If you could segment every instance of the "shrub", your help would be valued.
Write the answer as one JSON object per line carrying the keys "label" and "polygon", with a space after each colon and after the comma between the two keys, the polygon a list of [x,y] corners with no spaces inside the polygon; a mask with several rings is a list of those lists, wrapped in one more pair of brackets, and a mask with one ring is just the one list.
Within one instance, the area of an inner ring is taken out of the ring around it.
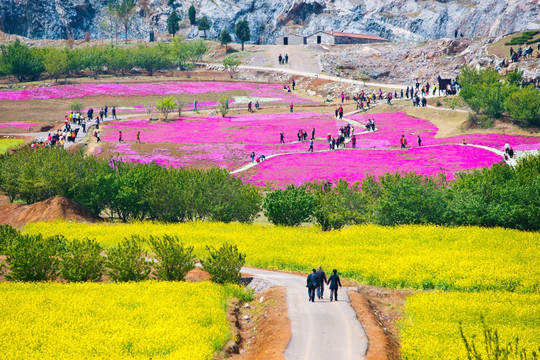
{"label": "shrub", "polygon": [[184,247],[177,236],[164,235],[162,238],[151,236],[148,241],[151,246],[152,250],[155,254],[157,262],[155,268],[157,274],[157,278],[161,280],[172,281],[182,281],[190,270],[192,270],[195,266],[195,262],[192,260],[193,256],[193,247]]}
{"label": "shrub", "polygon": [[225,117],[227,114],[229,110],[228,102],[228,98],[224,97],[223,97],[219,99],[219,104],[218,109],[222,116],[223,117]]}
{"label": "shrub", "polygon": [[73,282],[98,281],[102,278],[105,260],[101,253],[103,249],[101,245],[94,240],[88,239],[80,241],[76,239],[67,243],[60,253],[61,258],[60,265],[60,274],[63,279]]}
{"label": "shrub", "polygon": [[314,206],[314,198],[313,194],[306,192],[305,187],[295,187],[291,185],[284,190],[279,189],[269,193],[267,195],[263,202],[264,213],[273,224],[278,225],[297,226],[304,222],[309,220],[313,212]]}
{"label": "shrub", "polygon": [[17,281],[43,281],[54,280],[58,274],[59,262],[57,255],[64,242],[64,238],[59,236],[50,238],[44,238],[40,235],[20,235],[12,239],[11,244],[8,245],[6,253],[6,262],[9,267],[9,272],[6,277],[8,280]]}
{"label": "shrub", "polygon": [[72,111],[79,112],[84,108],[84,104],[79,100],[74,100],[74,101],[70,103],[69,108]]}
{"label": "shrub", "polygon": [[45,71],[41,54],[37,50],[29,48],[18,39],[16,41],[10,44],[0,46],[0,60],[1,66],[7,74],[15,76],[19,82],[38,79],[41,73]]}
{"label": "shrub", "polygon": [[126,239],[121,243],[107,251],[108,260],[107,265],[109,269],[108,273],[112,280],[116,282],[139,281],[146,280],[151,272],[151,268],[146,259],[146,253],[143,252],[142,242],[138,236],[132,236],[131,239]]}
{"label": "shrub", "polygon": [[224,65],[226,71],[229,72],[230,77],[234,79],[234,75],[238,72],[238,67],[240,64],[240,60],[233,56],[228,56],[223,59],[223,67]]}
{"label": "shrub", "polygon": [[529,126],[540,126],[540,92],[532,84],[526,87],[521,89],[516,89],[513,93],[509,95],[505,102],[505,106],[511,117],[517,120],[524,125]]}
{"label": "shrub", "polygon": [[173,96],[168,96],[170,97],[165,97],[157,100],[155,107],[158,112],[163,115],[165,121],[167,121],[169,113],[176,108],[176,104]]}
{"label": "shrub", "polygon": [[0,254],[4,254],[8,247],[11,243],[16,237],[21,236],[19,232],[14,228],[9,225],[0,225]]}
{"label": "shrub", "polygon": [[246,255],[239,252],[237,246],[225,243],[217,250],[212,247],[207,247],[209,254],[205,260],[201,260],[204,270],[210,274],[210,280],[218,284],[233,283],[238,283],[241,278],[240,271],[245,262]]}

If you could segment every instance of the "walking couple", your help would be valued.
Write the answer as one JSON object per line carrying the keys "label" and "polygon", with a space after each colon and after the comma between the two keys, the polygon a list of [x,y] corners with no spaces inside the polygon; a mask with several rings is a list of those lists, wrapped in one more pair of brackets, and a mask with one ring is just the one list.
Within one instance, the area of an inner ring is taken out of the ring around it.
{"label": "walking couple", "polygon": [[315,298],[315,291],[319,300],[323,300],[324,286],[325,282],[329,286],[330,292],[330,301],[338,301],[337,293],[338,287],[342,286],[336,269],[333,270],[333,273],[327,280],[325,272],[321,268],[319,265],[318,270],[312,269],[312,273],[308,275],[307,280],[307,285],[308,291],[309,301],[314,302]]}

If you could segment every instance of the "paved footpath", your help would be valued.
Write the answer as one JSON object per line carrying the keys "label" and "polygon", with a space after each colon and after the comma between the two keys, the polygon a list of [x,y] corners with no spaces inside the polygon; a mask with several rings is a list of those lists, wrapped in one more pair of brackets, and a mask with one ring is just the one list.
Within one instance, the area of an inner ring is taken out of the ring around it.
{"label": "paved footpath", "polygon": [[325,287],[324,299],[309,303],[306,285],[306,278],[299,275],[249,268],[242,268],[243,273],[250,274],[286,288],[287,296],[288,315],[291,325],[291,339],[286,348],[284,355],[287,360],[321,360],[340,359],[355,360],[364,359],[368,348],[368,338],[351,305],[346,291],[342,288],[338,292],[339,302],[329,302],[329,289]]}

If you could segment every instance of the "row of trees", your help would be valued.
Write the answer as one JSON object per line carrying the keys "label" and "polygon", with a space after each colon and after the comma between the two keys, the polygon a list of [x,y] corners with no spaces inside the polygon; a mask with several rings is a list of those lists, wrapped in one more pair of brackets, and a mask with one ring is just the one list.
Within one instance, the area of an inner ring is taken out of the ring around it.
{"label": "row of trees", "polygon": [[314,221],[324,230],[339,229],[347,225],[370,223],[383,225],[422,224],[497,226],[527,230],[540,230],[540,156],[533,156],[523,159],[516,168],[501,164],[468,173],[459,174],[455,180],[448,182],[443,177],[434,178],[413,174],[387,174],[377,181],[369,176],[361,183],[350,184],[342,179],[335,184],[315,182],[299,187],[289,187],[268,192],[264,199],[259,188],[244,183],[220,169],[205,171],[193,169],[166,169],[154,164],[138,164],[86,157],[81,153],[71,153],[58,149],[22,150],[13,155],[5,155],[0,162],[0,188],[10,199],[33,203],[58,195],[67,197],[98,216],[104,213],[123,221],[149,219],[171,222],[200,220],[252,222],[262,208],[270,221],[277,225],[295,226],[308,221]]}
{"label": "row of trees", "polygon": [[453,181],[449,182],[442,178],[432,178],[410,173],[403,176],[399,174],[388,174],[375,181],[373,177],[368,177],[360,184],[350,184],[341,179],[334,187],[326,183],[316,182],[300,187],[291,187],[269,193],[264,199],[263,206],[265,214],[273,224],[295,226],[307,221],[315,221],[324,230],[338,229],[346,225],[373,223],[384,225],[419,224],[435,224],[455,226],[472,225],[491,227],[497,226],[525,230],[540,230],[540,155],[522,160],[516,168],[501,164],[468,173],[461,174]]}
{"label": "row of trees", "polygon": [[178,222],[192,220],[209,220],[225,222],[239,221],[247,223],[252,222],[259,211],[262,198],[258,188],[244,183],[221,169],[213,169],[206,171],[185,168],[169,169],[153,164],[140,164],[90,157],[86,157],[81,153],[72,153],[59,149],[26,149],[3,157],[0,162],[0,188],[12,201],[19,200],[28,203],[38,202],[55,196],[63,196],[82,206],[96,216],[103,214],[121,219],[123,221],[149,219],[171,222]]}
{"label": "row of trees", "polygon": [[0,66],[0,75],[12,75],[19,81],[36,80],[45,72],[55,80],[85,71],[89,72],[92,76],[97,77],[99,73],[106,70],[118,75],[124,75],[137,69],[144,70],[151,76],[158,70],[169,69],[176,66],[183,70],[195,67],[194,63],[208,51],[208,45],[204,40],[186,41],[176,37],[170,44],[160,44],[150,47],[140,46],[136,48],[102,47],[67,48],[61,49],[53,47],[30,48],[19,41],[6,45],[1,45]]}
{"label": "row of trees", "polygon": [[525,126],[540,126],[540,92],[533,84],[525,85],[523,79],[523,73],[517,69],[513,72],[504,77],[492,69],[484,69],[480,70],[465,68],[461,71],[459,79],[462,89],[459,94],[475,113],[491,118],[498,118],[502,117],[504,113],[508,113],[514,120]]}
{"label": "row of trees", "polygon": [[[6,278],[13,281],[51,281],[59,277],[65,281],[76,282],[101,281],[105,273],[115,282],[140,281],[147,280],[153,275],[156,279],[166,281],[183,281],[188,273],[195,268],[196,263],[194,249],[183,244],[177,236],[170,236],[142,238],[138,236],[133,236],[106,250],[96,240],[88,239],[68,241],[61,236],[45,237],[38,235],[24,235],[8,225],[0,225],[0,254],[6,255],[6,263],[8,270]],[[240,253],[236,246],[224,244],[218,249],[207,247],[207,256],[200,259],[204,269],[209,272],[211,280],[219,284],[238,283],[241,277],[240,270],[245,262],[245,254]],[[150,253],[145,250],[150,249],[153,258],[149,260]]]}
{"label": "row of trees", "polygon": [[[204,31],[204,38],[207,39],[206,33],[211,27],[211,22],[206,15],[200,19],[196,19],[196,9],[192,4],[188,11],[188,16],[191,25],[197,25],[199,31]],[[241,20],[236,23],[234,33],[242,45],[242,52],[244,49],[244,43],[250,40],[251,37],[248,20]],[[178,22],[179,24],[180,19],[175,9],[173,10],[168,17],[167,26],[167,30],[171,35],[175,35],[180,28]],[[226,46],[226,52],[227,50],[227,45],[232,42],[232,37],[227,29],[223,29],[220,35],[219,40],[221,44]]]}

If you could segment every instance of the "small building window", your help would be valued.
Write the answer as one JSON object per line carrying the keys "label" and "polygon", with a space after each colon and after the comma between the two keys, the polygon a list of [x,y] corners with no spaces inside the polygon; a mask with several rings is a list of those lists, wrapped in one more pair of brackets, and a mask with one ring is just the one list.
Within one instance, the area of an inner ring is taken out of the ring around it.
{"label": "small building window", "polygon": [[288,45],[288,37],[284,37],[283,40],[283,45]]}
{"label": "small building window", "polygon": [[322,40],[320,35],[318,36],[317,37],[317,44],[321,44]]}

